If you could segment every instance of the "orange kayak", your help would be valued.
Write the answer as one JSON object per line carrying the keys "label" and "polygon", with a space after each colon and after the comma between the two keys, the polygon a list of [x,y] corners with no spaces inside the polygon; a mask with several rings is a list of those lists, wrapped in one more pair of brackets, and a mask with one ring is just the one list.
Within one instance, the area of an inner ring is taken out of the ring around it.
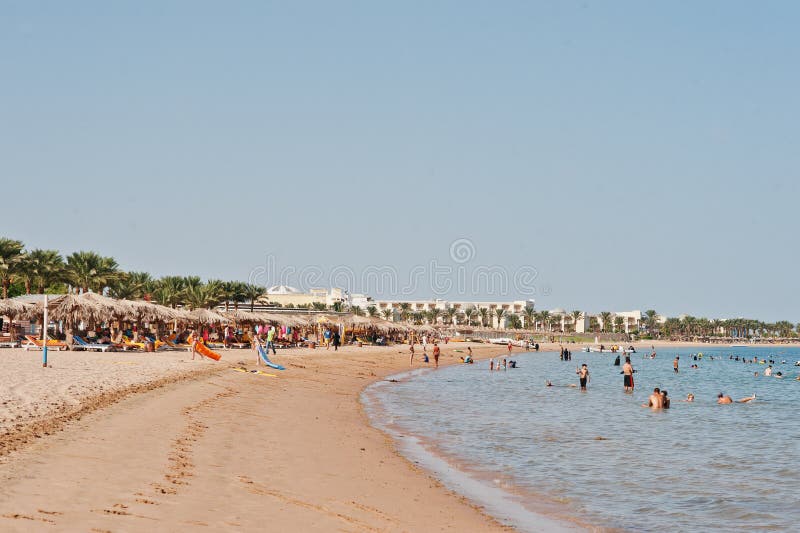
{"label": "orange kayak", "polygon": [[221,358],[220,355],[213,351],[205,345],[201,343],[196,343],[196,351],[200,354],[204,356],[212,359],[218,362]]}

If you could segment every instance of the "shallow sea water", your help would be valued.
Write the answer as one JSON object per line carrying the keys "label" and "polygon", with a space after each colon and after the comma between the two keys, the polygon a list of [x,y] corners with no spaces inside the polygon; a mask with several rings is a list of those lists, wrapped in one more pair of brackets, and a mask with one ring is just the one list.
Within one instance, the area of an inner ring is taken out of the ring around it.
{"label": "shallow sea water", "polygon": [[[704,356],[695,362],[691,356],[700,349],[660,349],[655,359],[644,359],[642,353],[632,354],[636,387],[633,394],[624,394],[620,367],[612,366],[616,355],[573,351],[572,361],[561,362],[557,353],[513,354],[519,368],[490,372],[487,361],[432,370],[418,370],[373,384],[362,397],[374,424],[395,436],[412,460],[420,460],[422,452],[440,456],[452,468],[493,490],[501,489],[510,496],[504,504],[489,503],[479,491],[469,494],[496,516],[524,530],[550,530],[514,507],[524,507],[609,529],[632,531],[797,531],[800,520],[800,381],[796,381],[800,348],[708,347],[701,350]],[[655,411],[641,406],[655,386],[668,390],[673,403],[670,410]],[[776,360],[774,372],[783,371],[784,379],[762,376],[766,365],[730,360],[730,356]],[[591,376],[587,393],[567,385],[578,383],[575,367],[587,362]],[[748,404],[716,405],[716,395],[722,391],[736,400],[756,393],[757,400]],[[458,481],[450,474],[444,482],[459,491]],[[403,446],[402,439],[415,438],[422,446]],[[680,373],[674,374],[671,363],[680,354]],[[693,403],[680,402],[691,392],[696,396]],[[555,386],[544,387],[547,379]]]}

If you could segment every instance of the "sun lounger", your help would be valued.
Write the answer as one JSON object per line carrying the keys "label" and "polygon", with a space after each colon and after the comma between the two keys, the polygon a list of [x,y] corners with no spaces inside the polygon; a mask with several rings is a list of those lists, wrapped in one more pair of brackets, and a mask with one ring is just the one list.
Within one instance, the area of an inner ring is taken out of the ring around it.
{"label": "sun lounger", "polygon": [[177,350],[187,350],[187,351],[191,350],[191,344],[177,344],[173,342],[166,338],[163,341],[169,348]]}
{"label": "sun lounger", "polygon": [[19,341],[3,340],[1,341],[0,342],[0,348],[15,348],[20,346],[20,345]]}
{"label": "sun lounger", "polygon": [[[43,341],[37,339],[30,335],[25,335],[26,342],[21,345],[26,351],[32,349],[42,349],[44,345]],[[68,349],[68,346],[64,342],[56,340],[48,340],[47,345],[48,349],[54,349],[59,351]]]}
{"label": "sun lounger", "polygon": [[73,346],[73,350],[91,350],[105,352],[113,349],[116,347],[112,344],[91,343],[79,336],[74,335],[72,339],[76,342]]}

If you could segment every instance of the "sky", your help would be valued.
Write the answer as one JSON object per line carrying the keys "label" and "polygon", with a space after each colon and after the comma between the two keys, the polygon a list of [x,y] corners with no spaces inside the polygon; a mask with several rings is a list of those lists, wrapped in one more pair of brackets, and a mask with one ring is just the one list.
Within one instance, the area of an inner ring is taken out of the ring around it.
{"label": "sky", "polygon": [[0,1],[0,235],[23,240],[29,249],[88,250],[115,257],[124,270],[295,285],[303,288],[335,284],[379,298],[536,299],[536,308],[590,311],[652,309],[669,316],[744,317],[800,322],[796,204],[799,187],[800,4],[793,2],[702,1],[416,2],[34,2]]}

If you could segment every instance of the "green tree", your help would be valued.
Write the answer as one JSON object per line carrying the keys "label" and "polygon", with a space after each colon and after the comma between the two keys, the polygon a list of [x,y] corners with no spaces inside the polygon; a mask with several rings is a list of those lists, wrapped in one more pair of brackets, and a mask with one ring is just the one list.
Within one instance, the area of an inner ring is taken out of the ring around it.
{"label": "green tree", "polygon": [[486,307],[481,307],[477,309],[480,316],[481,324],[484,328],[488,325],[490,313],[488,308]]}
{"label": "green tree", "polygon": [[410,303],[406,302],[402,302],[400,305],[400,316],[402,321],[408,321],[411,316],[411,309],[412,307]]}
{"label": "green tree", "polygon": [[609,332],[611,325],[611,320],[612,312],[604,311],[599,314],[602,324],[602,332]]}
{"label": "green tree", "polygon": [[537,314],[533,307],[526,307],[523,311],[524,323],[524,327],[528,329],[535,329],[535,325]]}
{"label": "green tree", "polygon": [[184,303],[186,294],[186,287],[185,278],[178,276],[167,276],[161,278],[156,282],[153,296],[158,303],[175,308],[176,306]]}
{"label": "green tree", "polygon": [[120,278],[122,274],[116,261],[110,257],[104,257],[94,252],[88,251],[79,251],[68,256],[66,264],[66,276],[69,283],[77,290],[83,293],[91,291],[101,293]]}
{"label": "green tree", "polygon": [[497,327],[500,329],[505,328],[504,317],[506,319],[507,311],[501,307],[495,308],[495,313],[497,320]]}
{"label": "green tree", "polygon": [[573,329],[576,333],[577,331],[577,325],[583,314],[582,311],[578,310],[574,310],[571,312],[571,316],[573,323]]}
{"label": "green tree", "polygon": [[2,286],[2,291],[3,299],[8,298],[9,288],[19,274],[24,260],[24,245],[21,241],[5,238],[0,238],[0,283]]}
{"label": "green tree", "polygon": [[655,335],[655,333],[657,322],[657,318],[658,316],[656,310],[650,309],[645,311],[645,321],[648,331],[651,336]]}
{"label": "green tree", "polygon": [[378,309],[375,305],[371,305],[367,307],[367,313],[369,317],[377,317],[378,315]]}
{"label": "green tree", "polygon": [[[250,311],[253,312],[254,310],[254,306],[257,300],[266,294],[266,289],[262,286],[254,284],[245,284],[243,288],[243,292],[244,300],[250,303]],[[323,306],[324,309],[324,303]]]}
{"label": "green tree", "polygon": [[382,314],[385,320],[389,320],[393,318],[393,310],[390,308],[386,308],[381,311]]}

